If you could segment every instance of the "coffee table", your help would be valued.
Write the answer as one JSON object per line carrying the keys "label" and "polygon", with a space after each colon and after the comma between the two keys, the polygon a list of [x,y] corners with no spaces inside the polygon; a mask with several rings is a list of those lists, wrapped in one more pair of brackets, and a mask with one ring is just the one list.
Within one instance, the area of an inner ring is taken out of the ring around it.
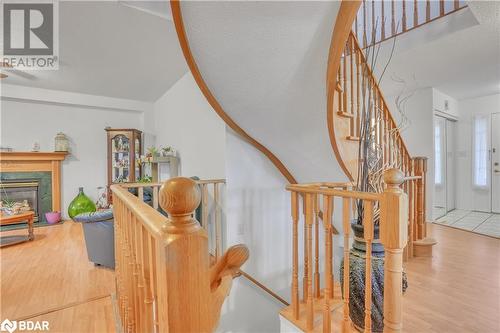
{"label": "coffee table", "polygon": [[19,214],[11,215],[0,214],[0,226],[15,224],[27,221],[28,225],[28,236],[8,236],[0,237],[1,241],[0,243],[0,247],[2,247],[28,241],[32,241],[34,238],[33,228],[34,216],[34,211],[24,212]]}

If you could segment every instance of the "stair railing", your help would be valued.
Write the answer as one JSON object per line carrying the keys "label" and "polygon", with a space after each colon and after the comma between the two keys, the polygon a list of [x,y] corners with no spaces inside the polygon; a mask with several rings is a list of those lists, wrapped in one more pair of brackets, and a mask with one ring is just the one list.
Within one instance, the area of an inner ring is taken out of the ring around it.
{"label": "stair railing", "polygon": [[[349,145],[344,151],[350,153],[351,178],[356,179],[358,159],[358,144],[360,139],[363,115],[368,113],[377,122],[373,125],[374,137],[374,144],[378,146],[382,164],[388,168],[398,168],[403,172],[408,181],[403,184],[403,191],[408,194],[410,200],[408,216],[408,230],[409,238],[408,247],[405,251],[405,260],[413,256],[413,244],[427,238],[425,205],[426,191],[426,180],[427,162],[425,157],[411,157],[401,135],[400,129],[402,124],[396,122],[391,113],[366,56],[366,49],[362,49],[354,32],[350,32],[340,63],[337,80],[336,91],[334,95],[334,103],[337,107],[336,118],[348,123],[343,130],[345,137],[339,138]],[[334,125],[338,129],[342,125]]]}
{"label": "stair railing", "polygon": [[[442,0],[435,1],[425,0],[398,1],[394,0],[364,0],[358,12],[354,23],[352,29],[363,47],[365,48],[397,36],[455,12],[466,7],[465,1],[461,0],[446,1]],[[373,28],[377,25],[377,29]]]}
{"label": "stair railing", "polygon": [[[198,209],[200,213],[197,217],[202,227],[207,231],[209,239],[209,252],[216,260],[221,256],[223,247],[222,230],[222,198],[226,179],[204,179],[202,180],[194,180],[199,187],[201,192],[201,203]],[[144,201],[145,197],[145,189],[151,189],[151,199],[149,203],[154,209],[159,210],[159,204],[158,200],[159,196],[159,190],[163,183],[125,183],[120,186],[129,189],[134,189],[140,201]]]}
{"label": "stair railing", "polygon": [[221,306],[231,287],[233,277],[237,276],[240,266],[248,259],[248,249],[242,245],[237,245],[230,248],[217,260],[212,260],[208,250],[208,239],[206,231],[194,217],[194,211],[200,204],[201,192],[197,184],[191,179],[178,177],[170,179],[159,188],[156,201],[163,210],[168,213],[167,217],[131,193],[122,185],[113,185],[114,208],[116,298],[121,330],[125,332],[211,332],[215,330],[219,319]]}
{"label": "stair railing", "polygon": [[[404,174],[397,169],[390,169],[384,172],[385,191],[381,193],[358,192],[340,188],[320,186],[322,184],[299,184],[286,186],[291,193],[291,209],[293,238],[292,243],[292,266],[291,305],[281,311],[282,315],[303,331],[350,331],[352,323],[349,314],[349,289],[350,285],[349,269],[344,269],[343,284],[343,294],[334,282],[333,275],[333,240],[331,231],[334,208],[334,199],[340,199],[342,203],[343,247],[344,267],[349,267],[349,243],[351,224],[355,216],[355,201],[362,201],[364,206],[363,226],[366,248],[371,248],[372,243],[377,241],[374,236],[375,207],[380,207],[380,239],[385,251],[384,274],[384,332],[402,332],[402,292],[403,250],[407,242],[408,198],[400,187],[404,180]],[[367,251],[365,261],[366,266],[364,307],[365,311],[365,332],[371,332],[372,284],[371,251]],[[314,227],[318,225],[314,209],[320,205],[324,213],[323,222],[320,227],[324,233],[322,237]],[[318,267],[318,247],[323,255],[324,272],[321,277]],[[299,253],[299,230],[303,228],[303,253]],[[303,262],[298,261],[302,256]],[[332,327],[337,324],[341,327]]]}

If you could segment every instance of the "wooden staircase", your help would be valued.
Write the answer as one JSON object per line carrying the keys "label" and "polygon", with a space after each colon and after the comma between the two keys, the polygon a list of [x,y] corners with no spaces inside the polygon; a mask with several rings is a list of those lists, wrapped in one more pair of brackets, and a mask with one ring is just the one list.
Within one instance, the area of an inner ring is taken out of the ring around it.
{"label": "wooden staircase", "polygon": [[373,49],[362,48],[354,32],[350,31],[338,70],[337,83],[332,101],[334,110],[332,131],[331,135],[334,139],[334,149],[338,160],[352,181],[356,181],[357,177],[359,161],[359,143],[363,121],[369,117],[374,121],[371,127],[373,140],[372,144],[378,147],[378,154],[384,169],[398,168],[404,173],[406,181],[403,186],[403,190],[409,197],[408,245],[405,251],[405,259],[420,255],[432,255],[432,246],[437,243],[427,235],[426,221],[426,185],[427,157],[411,157],[401,135],[401,131],[405,125],[404,120],[398,124],[391,113],[377,80],[369,64],[374,59],[369,59],[372,55]]}

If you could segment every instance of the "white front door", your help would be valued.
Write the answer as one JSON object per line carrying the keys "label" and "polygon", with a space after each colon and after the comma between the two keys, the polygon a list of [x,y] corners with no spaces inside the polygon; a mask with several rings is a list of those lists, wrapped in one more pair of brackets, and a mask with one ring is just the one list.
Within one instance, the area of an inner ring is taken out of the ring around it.
{"label": "white front door", "polygon": [[434,193],[433,220],[443,216],[447,213],[447,196],[446,161],[447,163],[446,154],[446,119],[439,116],[434,116],[434,177],[435,181],[434,188]]}
{"label": "white front door", "polygon": [[500,213],[500,113],[492,114],[491,130],[491,134],[492,162],[492,168],[491,166],[492,173],[491,177],[492,189],[492,207],[492,212]]}

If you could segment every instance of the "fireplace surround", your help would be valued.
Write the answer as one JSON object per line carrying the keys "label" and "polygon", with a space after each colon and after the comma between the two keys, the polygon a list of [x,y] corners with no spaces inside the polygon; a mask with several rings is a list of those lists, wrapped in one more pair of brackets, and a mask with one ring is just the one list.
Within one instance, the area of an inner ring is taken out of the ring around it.
{"label": "fireplace surround", "polygon": [[[39,222],[45,222],[45,212],[54,211],[61,211],[61,164],[68,153],[62,152],[0,152],[0,182],[9,186],[13,183],[37,183],[37,200],[32,204],[36,204],[37,210],[35,214],[39,217]],[[2,185],[2,200],[4,195],[4,188]],[[24,189],[18,189],[21,193]],[[29,187],[25,186],[25,190]]]}

